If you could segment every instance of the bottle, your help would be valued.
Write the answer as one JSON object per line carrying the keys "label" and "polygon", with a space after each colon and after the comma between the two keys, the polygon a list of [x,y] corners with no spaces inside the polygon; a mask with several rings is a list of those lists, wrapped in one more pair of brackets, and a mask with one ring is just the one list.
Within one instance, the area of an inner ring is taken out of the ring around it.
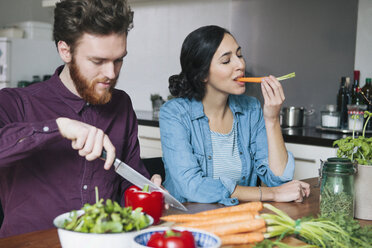
{"label": "bottle", "polygon": [[348,127],[348,114],[347,105],[349,102],[346,85],[346,77],[342,77],[341,80],[340,88],[338,92],[337,99],[337,111],[339,112],[340,120],[339,127],[342,129],[347,129]]}
{"label": "bottle", "polygon": [[357,96],[359,95],[358,92],[359,85],[360,71],[358,70],[354,70],[354,81],[352,86],[351,95],[351,104],[357,105],[361,105],[363,103],[360,103],[361,98]]}
{"label": "bottle", "polygon": [[351,82],[350,77],[346,77],[345,86],[346,93],[347,97],[347,104],[351,104]]}
{"label": "bottle", "polygon": [[[372,113],[372,89],[371,78],[366,78],[366,82],[362,89],[362,91],[364,95],[364,101],[367,106],[367,110]],[[367,125],[366,130],[372,130],[372,121],[370,120]]]}
{"label": "bottle", "polygon": [[355,194],[354,183],[356,170],[353,163],[347,158],[335,158],[328,158],[326,162],[322,162],[320,172],[321,185],[320,194],[320,210],[321,214],[326,216],[339,215],[346,215],[354,218],[354,204]]}

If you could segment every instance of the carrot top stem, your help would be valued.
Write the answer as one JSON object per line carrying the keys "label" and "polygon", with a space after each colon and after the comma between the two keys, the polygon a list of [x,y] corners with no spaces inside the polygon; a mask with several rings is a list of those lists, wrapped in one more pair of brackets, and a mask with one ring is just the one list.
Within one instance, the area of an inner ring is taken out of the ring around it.
{"label": "carrot top stem", "polygon": [[295,72],[291,72],[293,73],[290,73],[286,75],[279,77],[276,79],[279,81],[295,77]]}

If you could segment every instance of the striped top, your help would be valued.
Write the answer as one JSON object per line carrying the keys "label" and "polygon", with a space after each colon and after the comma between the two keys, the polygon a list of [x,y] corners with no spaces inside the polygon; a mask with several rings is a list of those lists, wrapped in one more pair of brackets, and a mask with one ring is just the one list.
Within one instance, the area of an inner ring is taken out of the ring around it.
{"label": "striped top", "polygon": [[231,131],[227,134],[217,133],[219,132],[210,131],[211,135],[213,154],[213,178],[218,179],[221,177],[227,177],[239,183],[241,176],[242,164],[240,159],[237,141],[237,126],[235,120]]}

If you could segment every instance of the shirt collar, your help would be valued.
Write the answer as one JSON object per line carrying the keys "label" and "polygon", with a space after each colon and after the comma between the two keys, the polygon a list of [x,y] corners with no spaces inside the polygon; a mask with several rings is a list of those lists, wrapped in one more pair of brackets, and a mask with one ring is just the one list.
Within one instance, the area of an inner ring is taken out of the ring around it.
{"label": "shirt collar", "polygon": [[85,105],[87,105],[87,102],[82,99],[81,97],[77,96],[74,94],[64,85],[59,76],[64,66],[59,66],[56,70],[53,76],[49,79],[51,83],[51,90],[67,105],[77,113],[81,112]]}
{"label": "shirt collar", "polygon": [[[191,117],[193,120],[204,117],[205,115],[203,106],[202,101],[198,101],[193,98],[191,100]],[[230,94],[228,99],[230,108],[234,115],[234,116],[238,113],[243,113],[243,107],[242,107],[240,102],[238,100],[237,102],[236,96]]]}

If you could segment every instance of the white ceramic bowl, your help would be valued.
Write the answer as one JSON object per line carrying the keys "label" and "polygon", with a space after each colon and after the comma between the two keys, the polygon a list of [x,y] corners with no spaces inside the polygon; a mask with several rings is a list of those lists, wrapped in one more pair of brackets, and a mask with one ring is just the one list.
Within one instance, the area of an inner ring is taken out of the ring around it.
{"label": "white ceramic bowl", "polygon": [[[221,241],[219,237],[211,233],[201,230],[192,228],[188,228],[176,227],[178,228],[174,228],[174,229],[182,231],[182,230],[186,230],[192,232],[198,248],[217,248],[221,246]],[[146,245],[152,234],[159,232],[164,232],[164,231],[169,229],[169,227],[155,227],[153,228],[149,228],[145,230],[140,231],[135,234],[132,239],[132,248],[146,248],[149,246],[146,246]]]}
{"label": "white ceramic bowl", "polygon": [[[125,248],[130,247],[130,243],[137,231],[126,232],[120,233],[107,233],[103,234],[91,233],[84,233],[67,230],[62,228],[64,221],[70,219],[70,212],[68,212],[58,216],[54,219],[53,223],[58,229],[58,234],[62,248],[102,248],[106,247],[115,248]],[[150,220],[149,226],[153,224],[153,218],[147,214]],[[84,213],[84,210],[79,210],[78,213],[80,215]]]}

